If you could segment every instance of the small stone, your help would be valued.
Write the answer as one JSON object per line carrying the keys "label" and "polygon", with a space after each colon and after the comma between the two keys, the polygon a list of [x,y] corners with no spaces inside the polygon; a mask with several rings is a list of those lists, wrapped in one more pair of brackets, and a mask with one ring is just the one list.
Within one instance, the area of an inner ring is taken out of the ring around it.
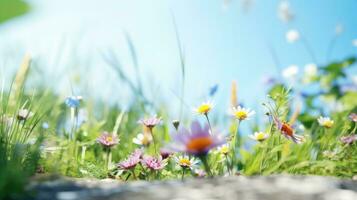
{"label": "small stone", "polygon": [[352,178],[352,180],[357,180],[357,175],[354,175]]}

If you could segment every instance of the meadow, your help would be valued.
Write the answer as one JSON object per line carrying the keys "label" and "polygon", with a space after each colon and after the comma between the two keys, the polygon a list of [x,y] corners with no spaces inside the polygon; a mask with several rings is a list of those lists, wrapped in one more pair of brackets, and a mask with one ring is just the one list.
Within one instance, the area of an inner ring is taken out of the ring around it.
{"label": "meadow", "polygon": [[[222,176],[264,176],[276,174],[310,175],[331,176],[347,179],[357,179],[357,83],[356,76],[352,76],[357,59],[353,56],[324,65],[308,64],[303,72],[298,72],[294,65],[281,70],[281,74],[266,81],[266,98],[260,102],[258,110],[264,110],[263,114],[243,104],[244,96],[239,96],[237,84],[233,80],[230,91],[220,91],[230,95],[224,116],[216,116],[212,113],[220,102],[213,101],[218,89],[218,85],[200,93],[208,94],[205,100],[190,106],[190,112],[181,108],[185,106],[184,95],[185,82],[181,83],[181,102],[174,106],[181,110],[179,117],[171,114],[168,105],[158,100],[159,104],[146,98],[139,83],[133,82],[125,76],[125,69],[113,65],[120,78],[128,84],[136,99],[125,108],[79,94],[73,92],[64,97],[46,86],[33,88],[26,85],[32,73],[34,60],[26,55],[10,82],[1,83],[0,104],[0,199],[16,199],[33,195],[25,188],[33,179],[39,177],[46,179],[58,176],[78,178],[114,179],[123,182],[135,181],[178,180],[193,178],[208,178]],[[185,58],[180,47],[181,75],[185,81]],[[135,48],[128,39],[134,63],[136,63]],[[293,31],[286,37],[291,40],[299,40]],[[249,123],[248,128],[240,128],[245,123]]]}
{"label": "meadow", "polygon": [[[19,69],[9,89],[3,88],[1,94],[1,185],[1,198],[12,198],[21,195],[30,177],[42,174],[55,174],[71,177],[111,178],[120,181],[181,179],[194,177],[199,178],[218,176],[236,176],[267,175],[285,173],[292,174],[332,176],[344,178],[353,178],[357,172],[357,137],[356,92],[346,80],[345,70],[354,64],[355,57],[316,68],[313,73],[304,74],[298,84],[318,84],[318,90],[308,93],[294,90],[277,81],[271,83],[266,99],[260,106],[267,112],[261,118],[266,118],[266,123],[257,123],[249,130],[244,130],[249,134],[242,134],[238,126],[257,117],[255,111],[245,107],[238,102],[236,85],[232,83],[230,106],[226,119],[230,125],[224,130],[218,130],[211,114],[215,107],[212,102],[198,102],[193,108],[190,119],[173,119],[163,106],[153,114],[145,112],[151,105],[145,98],[139,98],[125,111],[115,106],[108,107],[105,103],[93,108],[93,102],[78,95],[71,95],[63,99],[49,90],[38,89],[30,93],[24,89],[28,72],[31,68],[30,58],[26,57]],[[327,109],[327,104],[333,105],[331,109]],[[210,95],[215,96],[214,87]]]}

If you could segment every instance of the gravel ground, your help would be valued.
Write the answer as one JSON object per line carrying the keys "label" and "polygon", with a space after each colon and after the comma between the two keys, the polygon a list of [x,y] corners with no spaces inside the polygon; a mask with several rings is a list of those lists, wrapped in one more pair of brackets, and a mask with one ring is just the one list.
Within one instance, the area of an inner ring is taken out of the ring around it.
{"label": "gravel ground", "polygon": [[307,176],[292,176],[278,175],[280,176],[258,177],[224,177],[209,179],[190,179],[183,181],[173,181],[151,182],[140,181],[125,183],[110,179],[101,180],[85,179],[73,179],[61,178],[49,181],[33,182],[29,188],[36,190],[36,196],[35,200],[71,200],[75,199],[88,200],[100,199],[117,200],[124,200],[128,199],[137,200],[161,200],[165,199],[182,200],[188,199],[191,200],[235,199],[246,200],[347,200],[357,200],[357,181],[347,180],[341,180],[329,177]]}

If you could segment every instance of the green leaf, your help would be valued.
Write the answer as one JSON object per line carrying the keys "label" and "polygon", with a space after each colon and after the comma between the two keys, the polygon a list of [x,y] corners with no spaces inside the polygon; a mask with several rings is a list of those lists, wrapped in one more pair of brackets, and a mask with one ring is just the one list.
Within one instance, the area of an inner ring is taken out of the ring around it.
{"label": "green leaf", "polygon": [[28,4],[21,0],[0,0],[0,23],[2,23],[10,19],[24,14],[28,12],[29,11],[29,7]]}

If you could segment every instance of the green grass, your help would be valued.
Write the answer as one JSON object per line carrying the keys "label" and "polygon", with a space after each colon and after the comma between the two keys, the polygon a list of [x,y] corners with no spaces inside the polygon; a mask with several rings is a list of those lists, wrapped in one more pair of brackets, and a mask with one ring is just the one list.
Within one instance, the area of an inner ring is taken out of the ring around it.
{"label": "green grass", "polygon": [[[170,134],[174,129],[167,107],[163,104],[154,107],[140,91],[139,82],[130,82],[137,93],[137,100],[124,110],[120,107],[84,98],[76,109],[70,108],[64,103],[65,99],[52,91],[39,88],[33,92],[24,89],[28,78],[31,74],[31,60],[27,57],[16,75],[12,86],[1,92],[0,155],[0,199],[14,199],[24,194],[24,186],[28,183],[29,177],[37,173],[56,174],[72,177],[114,178],[123,181],[181,179],[183,170],[177,164],[172,157],[168,158],[166,167],[158,172],[153,172],[139,165],[132,170],[120,170],[115,164],[125,159],[139,146],[133,143],[132,139],[145,130],[137,121],[148,114],[147,110],[153,111],[164,120],[162,124],[153,129],[158,148],[166,147],[171,141]],[[208,165],[214,176],[239,173],[247,176],[256,175],[267,175],[284,173],[304,175],[308,174],[346,178],[351,178],[357,174],[357,142],[351,145],[344,144],[340,141],[340,137],[356,134],[357,124],[348,119],[348,115],[357,112],[356,91],[342,92],[342,80],[346,79],[345,71],[353,65],[355,58],[349,58],[345,60],[321,67],[319,72],[310,84],[317,84],[323,92],[300,96],[300,92],[293,88],[287,88],[283,83],[277,83],[269,88],[267,98],[259,109],[264,109],[269,115],[253,116],[268,119],[263,123],[257,123],[253,120],[239,123],[251,123],[253,128],[243,135],[237,121],[231,118],[209,115],[213,128],[220,124],[227,127],[228,141],[238,132],[235,150],[230,151],[226,156],[214,149],[208,155]],[[302,144],[297,144],[285,138],[272,119],[273,114],[284,122],[291,122],[296,132],[306,138]],[[111,158],[113,165],[107,168],[107,159],[105,150],[95,139],[104,131],[111,132],[120,138],[119,144],[111,148]],[[252,135],[254,131],[263,131],[270,137],[263,142],[255,142],[246,138],[247,133]],[[344,105],[344,110],[327,110],[323,97],[327,97]],[[321,127],[316,121],[319,115],[327,115],[334,120],[334,125],[330,128]],[[199,116],[188,113],[183,113],[190,118],[181,120],[181,126],[187,126],[198,118],[206,120],[204,116]],[[29,110],[35,115],[24,121],[18,120],[18,111],[25,108]],[[155,155],[154,144],[142,149],[146,155]],[[195,170],[185,169],[184,177],[197,177]],[[294,107],[297,98],[302,105],[302,110]],[[201,162],[195,169],[204,169]],[[10,126],[6,119],[14,119]],[[121,68],[118,72],[125,79]],[[50,127],[43,127],[42,123],[47,123]],[[304,126],[304,130],[299,130],[298,126]],[[80,118],[86,118],[79,125]],[[182,155],[182,153],[176,153],[172,156]],[[75,137],[71,138],[72,133]]]}

